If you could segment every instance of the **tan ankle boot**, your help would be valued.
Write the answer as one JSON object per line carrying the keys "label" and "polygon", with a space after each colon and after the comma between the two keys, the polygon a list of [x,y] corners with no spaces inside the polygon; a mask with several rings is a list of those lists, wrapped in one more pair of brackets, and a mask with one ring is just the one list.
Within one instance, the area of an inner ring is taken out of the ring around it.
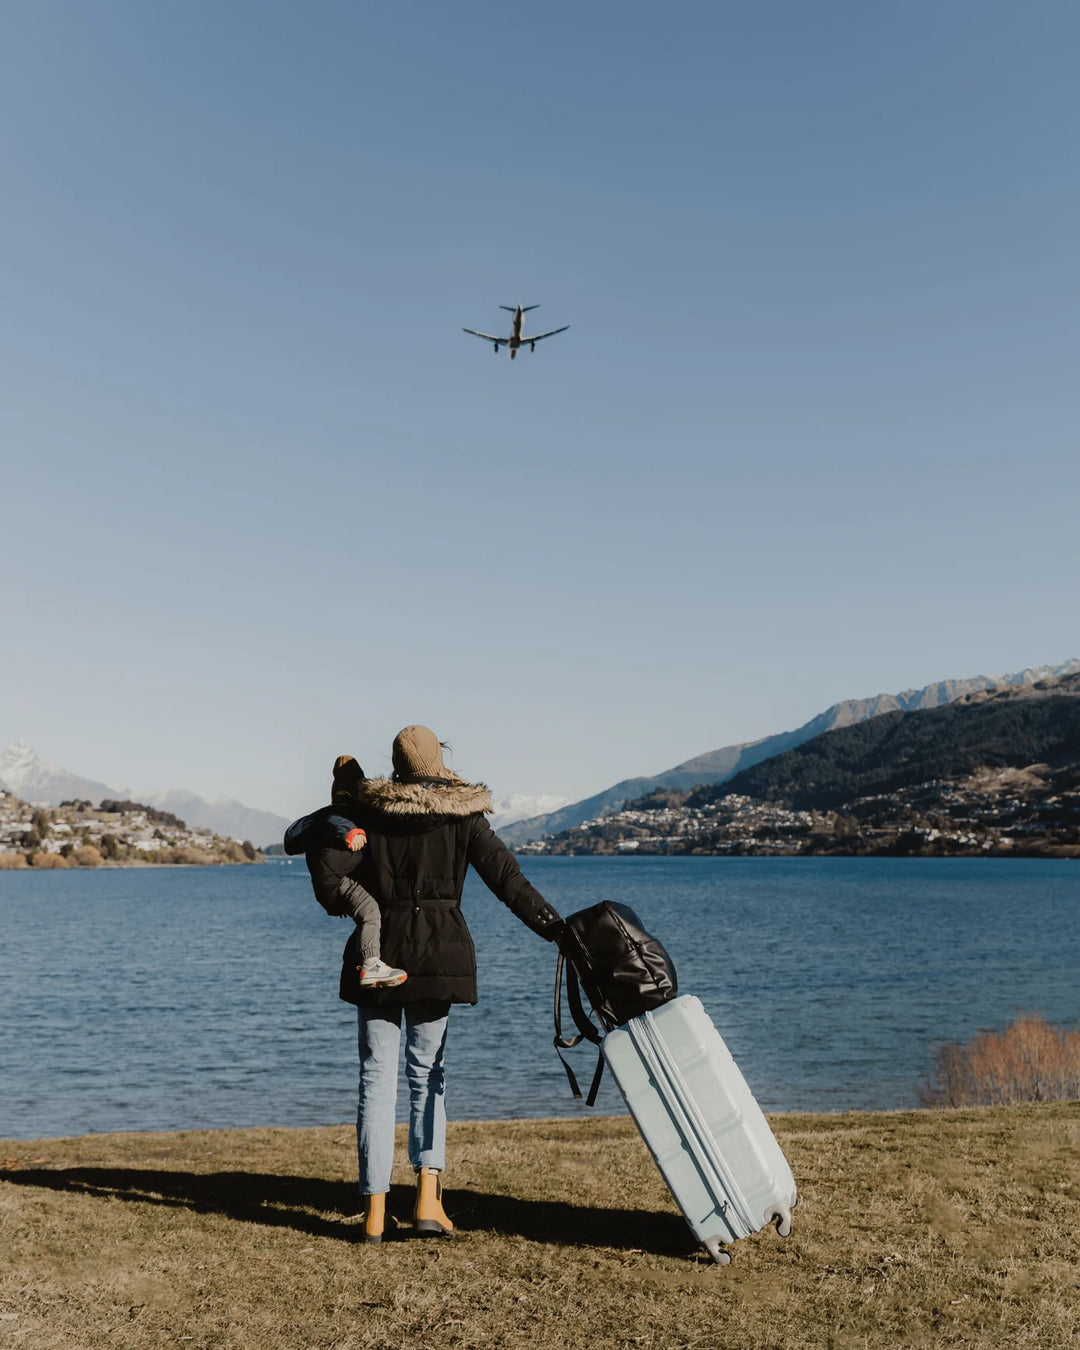
{"label": "tan ankle boot", "polygon": [[369,1195],[365,1197],[365,1203],[363,1234],[363,1241],[368,1244],[382,1243],[386,1217],[386,1193]]}
{"label": "tan ankle boot", "polygon": [[414,1211],[414,1232],[419,1235],[432,1236],[450,1235],[453,1231],[453,1225],[445,1213],[441,1202],[442,1192],[440,1174],[437,1169],[423,1167],[417,1174],[417,1193]]}

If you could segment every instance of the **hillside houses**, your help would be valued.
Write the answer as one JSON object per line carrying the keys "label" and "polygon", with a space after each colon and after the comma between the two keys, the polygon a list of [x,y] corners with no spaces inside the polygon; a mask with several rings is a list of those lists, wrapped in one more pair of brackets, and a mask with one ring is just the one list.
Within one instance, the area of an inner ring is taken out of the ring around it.
{"label": "hillside houses", "polygon": [[134,802],[106,802],[102,805],[118,809],[102,809],[85,800],[73,800],[54,807],[28,804],[7,791],[0,791],[0,866],[8,869],[24,866],[50,867],[115,865],[240,863],[254,861],[262,855],[249,843],[225,838],[205,829],[191,829],[175,817]]}
{"label": "hillside houses", "polygon": [[886,854],[1080,856],[1080,788],[1062,788],[1035,770],[980,770],[962,781],[931,780],[889,793],[858,798],[834,810],[795,810],[788,805],[732,793],[705,804],[694,804],[694,793],[660,792],[628,804],[621,810],[589,821],[557,835],[521,847],[519,852],[536,854],[815,855]]}
{"label": "hillside houses", "polygon": [[652,807],[648,797],[627,805],[622,810],[584,823],[552,838],[520,847],[522,853],[617,853],[676,854],[769,852],[788,853],[803,851],[801,845],[808,835],[822,825],[818,813],[797,811],[779,804],[754,802],[749,798],[730,794],[717,803],[704,806],[676,804]]}

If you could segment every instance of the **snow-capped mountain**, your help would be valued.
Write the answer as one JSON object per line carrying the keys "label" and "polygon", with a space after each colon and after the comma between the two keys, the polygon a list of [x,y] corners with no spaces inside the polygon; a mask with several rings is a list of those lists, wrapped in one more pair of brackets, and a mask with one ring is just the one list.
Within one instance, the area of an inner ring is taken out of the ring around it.
{"label": "snow-capped mountain", "polygon": [[246,839],[260,847],[279,842],[289,821],[283,816],[249,807],[232,799],[216,798],[209,801],[183,789],[141,791],[116,787],[75,774],[41,756],[19,739],[0,754],[0,785],[25,801],[55,806],[64,800],[87,799],[97,804],[103,799],[131,799],[172,812],[192,828],[208,828],[221,835],[242,841]]}
{"label": "snow-capped mountain", "polygon": [[22,740],[17,740],[0,754],[0,783],[23,801],[58,805],[61,800],[88,799],[96,803],[103,798],[125,799],[130,795],[127,789],[121,789],[74,774],[59,765],[45,760]]}
{"label": "snow-capped mountain", "polygon": [[553,812],[569,803],[569,797],[550,794],[535,796],[520,794],[512,794],[495,800],[490,818],[492,825],[496,830],[517,821]]}

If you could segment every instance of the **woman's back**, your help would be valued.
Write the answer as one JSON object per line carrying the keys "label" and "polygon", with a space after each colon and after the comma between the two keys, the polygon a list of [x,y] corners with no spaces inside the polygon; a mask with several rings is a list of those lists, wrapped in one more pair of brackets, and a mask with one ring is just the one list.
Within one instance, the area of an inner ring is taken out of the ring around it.
{"label": "woman's back", "polygon": [[382,915],[382,959],[409,972],[406,983],[390,990],[362,988],[357,977],[355,943],[345,949],[340,990],[341,999],[356,1004],[402,1004],[440,998],[455,1003],[477,1002],[475,949],[459,903],[470,863],[495,895],[525,924],[543,936],[560,918],[524,877],[514,857],[491,828],[484,813],[492,809],[488,788],[451,778],[402,780],[366,780],[355,789],[353,814],[367,833],[367,845],[355,876],[378,901]]}

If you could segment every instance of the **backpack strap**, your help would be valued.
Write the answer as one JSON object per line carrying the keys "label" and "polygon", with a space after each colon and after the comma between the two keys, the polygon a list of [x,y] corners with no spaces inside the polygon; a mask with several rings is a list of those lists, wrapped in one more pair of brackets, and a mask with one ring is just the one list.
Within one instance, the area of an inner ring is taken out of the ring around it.
{"label": "backpack strap", "polygon": [[[564,954],[560,948],[556,971],[554,1005],[554,1022],[555,1034],[553,1043],[566,1073],[573,1097],[580,1099],[582,1095],[574,1072],[562,1053],[563,1048],[572,1048],[586,1039],[598,1046],[598,1062],[585,1104],[592,1107],[595,1103],[603,1071],[604,1061],[601,1046],[602,1036],[585,1011],[582,1003],[578,978],[573,962],[565,962]],[[567,1000],[573,1020],[578,1029],[578,1034],[564,1037],[562,1029],[561,1005],[562,977],[564,962],[566,966]]]}

